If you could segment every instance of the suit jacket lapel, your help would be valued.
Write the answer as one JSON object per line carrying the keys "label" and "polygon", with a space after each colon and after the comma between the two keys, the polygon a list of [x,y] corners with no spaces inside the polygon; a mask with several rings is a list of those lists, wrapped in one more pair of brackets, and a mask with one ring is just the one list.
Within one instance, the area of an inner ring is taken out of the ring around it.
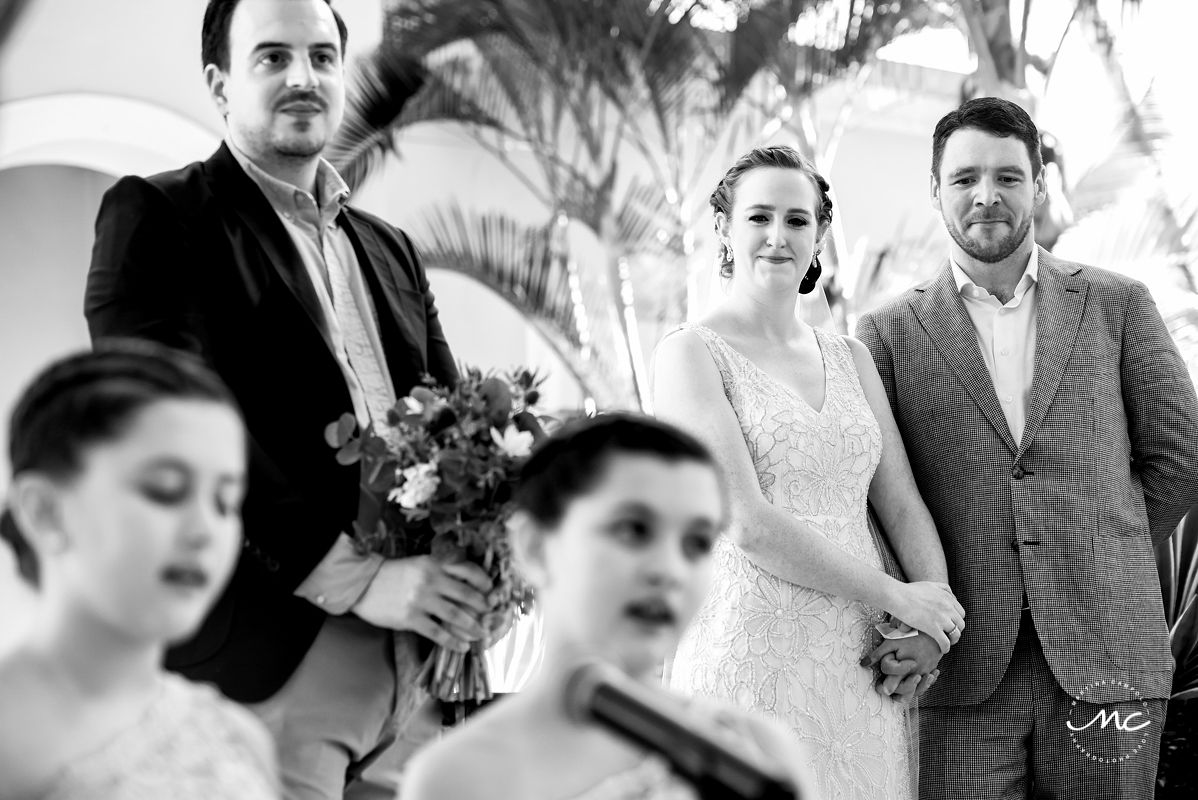
{"label": "suit jacket lapel", "polygon": [[986,366],[977,342],[977,333],[961,298],[949,266],[945,264],[936,279],[918,290],[919,294],[909,304],[936,347],[1012,453],[1017,449],[995,391],[992,377]]}
{"label": "suit jacket lapel", "polygon": [[[376,312],[380,317],[388,311],[403,340],[403,347],[385,346],[389,368],[392,372],[393,380],[399,380],[401,364],[392,362],[399,352],[406,351],[419,353],[418,363],[423,363],[426,356],[426,337],[422,334],[418,335],[413,325],[413,319],[422,318],[422,308],[413,306],[413,298],[417,293],[416,287],[406,287],[407,293],[401,291],[393,266],[395,259],[380,242],[372,226],[351,213],[342,212],[340,218],[355,249],[363,275],[374,292]],[[378,303],[380,290],[385,304]]]}
{"label": "suit jacket lapel", "polygon": [[[216,154],[208,161],[210,188],[226,208],[234,212],[253,236],[243,236],[241,231],[229,227],[228,232],[240,269],[244,270],[256,260],[253,255],[255,246],[261,248],[268,262],[302,307],[325,343],[331,355],[335,351],[316,292],[305,272],[300,256],[282,223],[257,185],[247,175],[223,142]],[[257,283],[245,276],[250,287]]]}
{"label": "suit jacket lapel", "polygon": [[1088,283],[1077,275],[1081,269],[1059,261],[1038,247],[1039,273],[1036,291],[1037,308],[1036,365],[1027,409],[1025,426],[1019,453],[1023,453],[1034,439],[1060,386],[1065,367],[1073,353],[1088,292]]}

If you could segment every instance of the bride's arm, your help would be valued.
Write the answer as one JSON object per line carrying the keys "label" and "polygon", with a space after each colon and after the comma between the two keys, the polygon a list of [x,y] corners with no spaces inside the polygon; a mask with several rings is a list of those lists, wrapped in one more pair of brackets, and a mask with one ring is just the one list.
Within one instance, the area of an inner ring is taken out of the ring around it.
{"label": "bride's arm", "polygon": [[882,382],[869,350],[858,340],[845,337],[853,354],[861,385],[882,433],[883,445],[881,460],[870,485],[869,496],[883,524],[884,531],[906,575],[912,580],[948,583],[948,573],[943,549],[932,519],[920,495]]}
{"label": "bride's arm", "polygon": [[851,555],[785,511],[770,504],[762,495],[757,476],[737,419],[725,395],[719,373],[703,342],[692,332],[679,332],[664,339],[657,348],[654,367],[654,406],[659,417],[692,433],[710,447],[723,470],[729,494],[732,524],[728,533],[754,565],[787,581],[882,608],[937,639],[946,650],[949,642],[944,632],[963,623],[963,610],[952,595],[931,583],[904,584]]}

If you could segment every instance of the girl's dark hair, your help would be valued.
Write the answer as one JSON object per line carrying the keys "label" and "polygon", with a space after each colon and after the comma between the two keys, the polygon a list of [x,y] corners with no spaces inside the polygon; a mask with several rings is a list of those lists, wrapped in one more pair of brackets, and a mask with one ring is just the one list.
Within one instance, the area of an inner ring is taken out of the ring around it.
{"label": "girl's dark hair", "polygon": [[562,520],[570,503],[595,487],[603,477],[609,461],[618,454],[640,454],[653,456],[669,462],[692,461],[709,466],[719,475],[719,470],[709,450],[695,438],[673,426],[643,415],[623,413],[613,413],[569,423],[540,444],[523,467],[514,498],[515,505],[526,512],[542,527],[553,528]]}
{"label": "girl's dark hair", "polygon": [[[753,149],[738,159],[718,183],[709,200],[714,212],[721,212],[730,219],[735,199],[736,186],[744,174],[758,167],[775,167],[799,170],[811,178],[819,195],[819,206],[816,210],[818,226],[821,233],[831,223],[833,216],[833,204],[829,196],[830,184],[816,169],[814,165],[796,150],[788,146],[772,146]],[[732,277],[732,266],[727,260],[727,252],[722,240],[719,248],[720,271],[722,276],[728,278]]]}
{"label": "girl's dark hair", "polygon": [[[218,377],[193,356],[151,342],[110,338],[96,344],[94,351],[74,354],[53,362],[33,379],[16,403],[9,422],[9,458],[12,477],[34,470],[60,480],[70,479],[79,472],[84,451],[93,445],[118,439],[129,426],[137,412],[156,401],[171,399],[206,400],[237,408],[232,395]],[[14,548],[20,574],[36,586],[37,568],[35,555],[7,508],[0,517],[0,536]]]}

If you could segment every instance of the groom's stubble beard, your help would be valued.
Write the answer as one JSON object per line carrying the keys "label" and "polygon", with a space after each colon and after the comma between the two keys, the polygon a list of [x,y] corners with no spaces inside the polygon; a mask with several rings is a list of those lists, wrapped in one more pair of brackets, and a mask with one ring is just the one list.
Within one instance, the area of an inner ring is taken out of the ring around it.
{"label": "groom's stubble beard", "polygon": [[942,212],[942,217],[948,232],[957,245],[970,257],[982,263],[997,263],[1008,257],[1018,249],[1031,233],[1033,217],[1029,215],[1016,230],[992,242],[981,242],[970,237],[948,217],[947,213]]}

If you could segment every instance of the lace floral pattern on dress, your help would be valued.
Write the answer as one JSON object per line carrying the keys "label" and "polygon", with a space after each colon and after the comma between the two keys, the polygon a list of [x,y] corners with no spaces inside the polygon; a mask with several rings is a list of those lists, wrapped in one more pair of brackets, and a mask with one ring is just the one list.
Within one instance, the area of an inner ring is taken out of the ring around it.
{"label": "lace floral pattern on dress", "polygon": [[[672,687],[685,694],[728,699],[740,707],[766,714],[793,730],[807,747],[822,797],[832,799],[905,800],[911,796],[908,729],[903,705],[880,696],[874,689],[874,671],[860,667],[858,659],[874,645],[874,624],[885,620],[885,613],[866,605],[787,582],[754,566],[728,535],[716,542],[713,588],[678,648],[671,674]],[[765,499],[803,521],[851,555],[881,569],[882,562],[866,523],[868,488],[882,453],[881,433],[860,385],[851,351],[841,337],[815,328],[824,364],[826,382],[824,405],[819,411],[732,348],[715,332],[698,324],[681,327],[703,339],[721,375],[726,396],[736,414]]]}
{"label": "lace floral pattern on dress", "polygon": [[63,770],[49,786],[31,796],[44,800],[77,800],[81,798],[103,798],[113,800],[276,800],[280,795],[273,745],[261,723],[244,709],[218,695],[211,687],[190,683],[172,674],[162,676],[162,692],[136,726],[120,733],[101,748]]}

